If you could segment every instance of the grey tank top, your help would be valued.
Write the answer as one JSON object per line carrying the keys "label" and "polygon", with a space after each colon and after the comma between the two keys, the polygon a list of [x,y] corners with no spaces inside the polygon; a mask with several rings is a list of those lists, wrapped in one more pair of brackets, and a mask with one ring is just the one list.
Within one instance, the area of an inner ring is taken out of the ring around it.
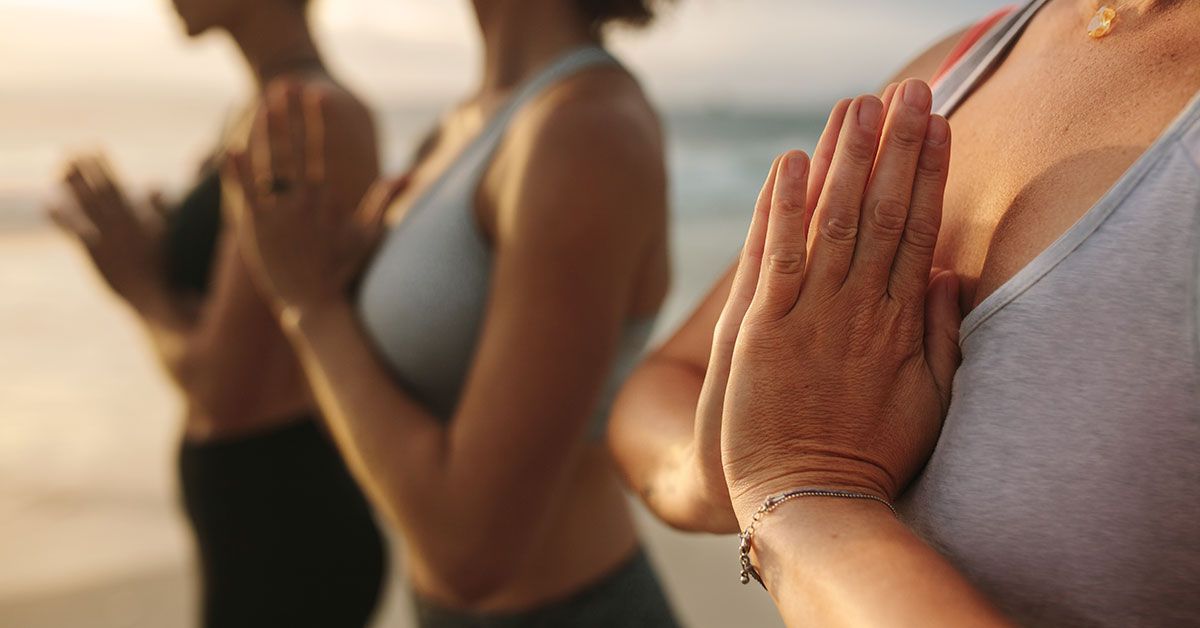
{"label": "grey tank top", "polygon": [[[602,48],[586,47],[565,54],[524,84],[414,205],[403,219],[385,237],[363,277],[356,307],[367,334],[401,386],[443,422],[452,418],[473,360],[487,306],[493,252],[477,221],[475,202],[477,190],[512,120],[526,104],[553,85],[586,69],[619,63]],[[591,438],[602,437],[611,401],[640,356],[654,323],[653,317],[627,320],[617,355],[598,407],[594,409]]]}
{"label": "grey tank top", "polygon": [[[1200,232],[1200,101],[1199,95],[1109,192],[1069,230],[968,315],[961,328],[963,358],[947,420],[933,456],[900,505],[907,524],[945,555],[1008,616],[1024,625],[1052,627],[1200,627],[1200,342],[1197,335]],[[936,88],[935,108],[948,115],[1003,56],[1046,0],[1037,0],[998,24]]]}

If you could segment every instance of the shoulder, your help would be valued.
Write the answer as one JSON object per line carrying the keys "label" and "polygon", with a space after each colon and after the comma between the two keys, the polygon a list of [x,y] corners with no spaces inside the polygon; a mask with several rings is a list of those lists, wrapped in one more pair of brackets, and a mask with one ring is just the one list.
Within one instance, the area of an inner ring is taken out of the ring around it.
{"label": "shoulder", "polygon": [[[581,186],[594,194],[620,194],[636,205],[638,191],[653,194],[665,186],[664,146],[660,121],[654,109],[634,79],[622,70],[605,68],[583,73],[554,86],[536,98],[514,119],[502,151],[515,171],[511,174],[526,187],[533,184],[552,192],[561,185]],[[618,187],[602,187],[618,183]]]}
{"label": "shoulder", "polygon": [[908,62],[901,70],[897,72],[889,82],[899,82],[909,78],[915,78],[931,82],[944,62],[971,28],[966,27],[942,39],[926,49]]}
{"label": "shoulder", "polygon": [[662,135],[658,117],[635,80],[622,70],[605,68],[582,73],[554,86],[530,102],[513,121],[488,174],[487,187],[494,202],[497,237],[521,233],[541,239],[588,239],[592,244],[642,241],[643,237],[666,222],[667,188]]}
{"label": "shoulder", "polygon": [[365,102],[344,86],[327,77],[306,80],[303,84],[307,91],[320,102],[322,114],[327,124],[337,127],[341,133],[368,134],[374,143],[374,121],[372,112]]}

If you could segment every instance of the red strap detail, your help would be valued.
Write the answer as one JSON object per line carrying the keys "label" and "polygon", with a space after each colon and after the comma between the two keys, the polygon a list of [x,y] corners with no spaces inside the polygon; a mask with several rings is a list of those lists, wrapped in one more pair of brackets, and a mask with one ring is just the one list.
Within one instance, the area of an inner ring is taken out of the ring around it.
{"label": "red strap detail", "polygon": [[935,74],[932,83],[936,84],[999,22],[1020,8],[1016,6],[1009,6],[996,11],[970,28],[964,35],[949,54]]}

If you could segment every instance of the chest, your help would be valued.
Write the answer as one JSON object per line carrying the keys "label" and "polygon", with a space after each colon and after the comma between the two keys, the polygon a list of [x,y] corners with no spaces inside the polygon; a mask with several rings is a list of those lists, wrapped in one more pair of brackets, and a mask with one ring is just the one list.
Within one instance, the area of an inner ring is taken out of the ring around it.
{"label": "chest", "polygon": [[1198,64],[1180,64],[1180,50],[1154,48],[1148,39],[1103,48],[1090,41],[1059,43],[1032,29],[1012,51],[1007,59],[961,104],[951,117],[955,138],[937,265],[956,270],[963,279],[964,307],[968,311],[1010,279],[1093,207],[1156,140],[1200,88],[1200,56],[1190,52]]}

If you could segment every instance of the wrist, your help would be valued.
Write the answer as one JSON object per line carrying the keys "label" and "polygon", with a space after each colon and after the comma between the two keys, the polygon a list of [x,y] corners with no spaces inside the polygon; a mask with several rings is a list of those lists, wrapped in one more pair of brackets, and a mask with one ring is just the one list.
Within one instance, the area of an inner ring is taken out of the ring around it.
{"label": "wrist", "polygon": [[689,505],[690,514],[689,519],[695,523],[693,531],[722,534],[740,531],[723,475],[718,464],[715,473],[712,465],[707,463],[693,447],[688,453],[688,471],[684,477],[689,485],[684,492],[691,497]]}
{"label": "wrist", "polygon": [[[798,489],[810,489],[845,492],[873,496],[890,505],[893,501],[892,494],[868,474],[849,470],[835,470],[830,466],[813,464],[814,469],[794,472],[729,477],[729,492],[738,521],[744,530],[767,499]],[[805,498],[826,501],[849,501],[833,498]]]}
{"label": "wrist", "polygon": [[166,324],[176,322],[180,315],[178,303],[176,299],[165,285],[150,284],[139,290],[126,295],[126,299],[131,307],[144,319],[153,323]]}
{"label": "wrist", "polygon": [[318,333],[332,322],[342,319],[348,316],[353,316],[349,301],[345,299],[329,299],[300,304],[289,304],[282,307],[279,314],[280,326],[288,337],[294,339],[313,335]]}
{"label": "wrist", "polygon": [[773,592],[782,590],[778,585],[787,577],[805,577],[805,567],[821,563],[818,556],[839,554],[844,546],[855,547],[859,539],[876,531],[902,525],[888,507],[873,500],[818,496],[806,496],[781,503],[771,512],[763,515],[755,524],[753,536],[750,542],[750,559],[767,588]]}

